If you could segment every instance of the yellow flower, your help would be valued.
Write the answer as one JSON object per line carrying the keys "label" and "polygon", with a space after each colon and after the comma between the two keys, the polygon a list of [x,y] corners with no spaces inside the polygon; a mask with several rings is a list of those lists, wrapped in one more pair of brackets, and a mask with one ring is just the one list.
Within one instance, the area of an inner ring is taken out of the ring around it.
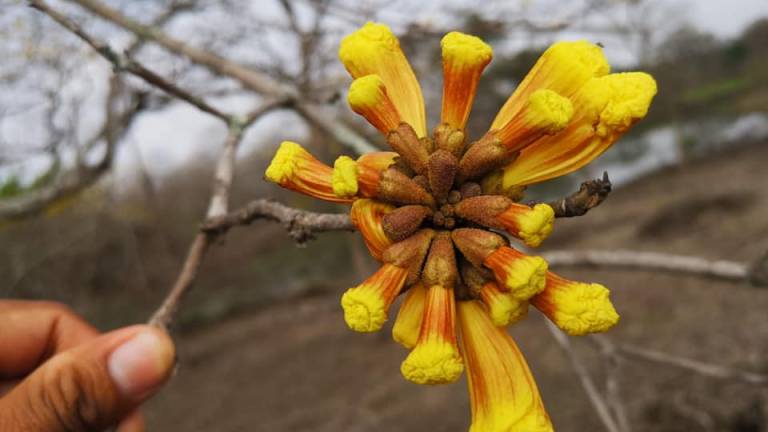
{"label": "yellow flower", "polygon": [[443,96],[440,122],[428,136],[422,89],[395,36],[384,24],[368,23],[342,41],[338,55],[353,79],[347,98],[350,107],[380,131],[393,151],[337,158],[332,167],[316,159],[296,143],[283,142],[265,174],[266,179],[289,189],[328,201],[351,205],[350,217],[373,257],[382,263],[379,270],[359,285],[348,290],[341,298],[345,321],[353,331],[372,332],[382,328],[398,295],[405,293],[392,329],[393,339],[410,350],[400,367],[405,378],[419,384],[441,384],[456,381],[466,367],[472,410],[471,431],[552,431],[552,427],[526,362],[504,327],[524,319],[531,304],[565,332],[575,335],[606,331],[620,320],[604,286],[598,284],[569,281],[549,271],[545,259],[520,252],[495,231],[505,231],[531,248],[540,245],[552,231],[556,212],[548,204],[520,204],[526,186],[567,174],[594,160],[646,114],[657,89],[654,79],[638,72],[612,74],[600,47],[587,41],[559,42],[548,48],[499,111],[486,133],[474,141],[468,140],[465,129],[481,75],[493,56],[492,48],[477,37],[452,31],[442,39]]}

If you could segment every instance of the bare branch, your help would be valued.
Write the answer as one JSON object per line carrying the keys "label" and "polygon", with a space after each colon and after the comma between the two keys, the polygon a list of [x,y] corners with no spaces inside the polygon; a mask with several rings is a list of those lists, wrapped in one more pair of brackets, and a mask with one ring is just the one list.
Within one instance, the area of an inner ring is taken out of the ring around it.
{"label": "bare branch", "polygon": [[148,323],[151,325],[166,329],[171,322],[181,300],[193,283],[196,277],[203,258],[211,242],[210,236],[204,233],[198,233],[195,237],[190,247],[181,270],[171,289],[159,307],[153,314]]}
{"label": "bare branch", "polygon": [[662,271],[695,275],[741,282],[746,282],[750,275],[749,266],[743,263],[721,260],[709,260],[698,257],[671,254],[656,252],[643,252],[624,250],[585,250],[583,251],[552,251],[543,253],[542,256],[553,266],[577,266],[618,267],[631,270],[648,271]]}
{"label": "bare branch", "polygon": [[266,75],[207,51],[190,46],[164,33],[159,28],[147,26],[122,14],[117,10],[97,0],[70,0],[74,3],[134,34],[143,39],[153,41],[172,52],[180,54],[218,74],[229,76],[239,81],[247,87],[259,93],[269,96],[295,96],[288,87],[282,85]]}
{"label": "bare branch", "polygon": [[[236,154],[244,133],[255,121],[268,112],[285,104],[286,100],[274,100],[266,103],[248,114],[244,121],[232,121],[214,172],[213,189],[207,213],[207,218],[226,217],[228,211],[230,192],[233,179]],[[181,270],[174,284],[161,305],[149,320],[149,324],[165,328],[170,324],[180,301],[192,286],[209,245],[224,231],[201,231],[195,236]]]}
{"label": "bare branch", "polygon": [[595,335],[592,339],[599,346],[601,354],[605,361],[605,367],[604,371],[605,377],[605,398],[607,403],[613,414],[620,429],[626,432],[631,432],[631,428],[621,394],[619,379],[620,373],[621,359],[612,343],[600,335]]}
{"label": "bare branch", "polygon": [[257,220],[267,220],[281,223],[286,229],[293,239],[301,244],[312,238],[314,233],[330,231],[351,231],[355,229],[348,215],[344,214],[318,213],[295,209],[276,202],[264,199],[260,199],[251,202],[240,209],[223,216],[211,218],[200,227],[205,232],[214,233],[222,233],[238,225],[248,225]]}
{"label": "bare branch", "polygon": [[232,116],[223,113],[200,98],[166,80],[156,73],[126,55],[118,53],[107,44],[87,33],[81,26],[47,5],[43,0],[30,0],[30,6],[48,15],[62,26],[76,35],[112,64],[117,72],[125,71],[139,77],[151,85],[160,89],[171,95],[187,102],[201,110],[228,122],[232,120]]}
{"label": "bare branch", "polygon": [[601,179],[597,179],[588,181],[582,183],[578,191],[564,198],[548,203],[555,211],[555,217],[570,217],[581,216],[585,214],[591,209],[602,203],[611,191],[612,185],[606,171]]}
{"label": "bare branch", "polygon": [[565,353],[578,377],[598,416],[608,432],[623,432],[612,415],[611,411],[603,397],[598,390],[593,380],[585,366],[576,355],[567,336],[560,331],[554,324],[547,320],[545,322],[548,329],[558,344]]}
{"label": "bare branch", "polygon": [[286,98],[296,102],[294,108],[310,123],[336,140],[359,154],[376,151],[376,147],[351,129],[327,114],[318,106],[305,102],[299,90],[278,82],[267,75],[207,51],[190,46],[164,33],[158,28],[144,25],[122,14],[118,11],[96,0],[70,0],[95,14],[144,39],[153,41],[170,51],[187,57],[193,62],[205,67],[214,73],[235,79],[244,86],[267,97],[279,99]]}
{"label": "bare branch", "polygon": [[734,380],[757,386],[768,386],[768,375],[744,371],[737,369],[719,365],[702,362],[632,345],[617,345],[615,350],[623,356],[679,368],[712,378],[728,380]]}
{"label": "bare branch", "polygon": [[19,196],[0,200],[0,219],[18,219],[30,216],[38,213],[52,203],[64,197],[76,194],[96,183],[111,167],[115,147],[122,136],[129,128],[142,106],[141,96],[135,95],[129,108],[121,114],[115,116],[113,108],[114,101],[119,95],[119,80],[113,80],[106,104],[107,115],[100,131],[84,145],[84,149],[90,149],[100,141],[104,141],[106,146],[104,154],[100,161],[94,165],[84,165],[80,164],[59,174],[46,185],[26,192]]}

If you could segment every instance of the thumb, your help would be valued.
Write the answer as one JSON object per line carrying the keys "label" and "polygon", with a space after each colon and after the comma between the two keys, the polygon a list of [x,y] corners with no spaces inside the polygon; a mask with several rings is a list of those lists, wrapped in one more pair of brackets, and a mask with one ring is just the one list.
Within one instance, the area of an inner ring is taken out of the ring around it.
{"label": "thumb", "polygon": [[56,355],[42,365],[4,397],[0,401],[0,431],[81,431],[100,430],[116,424],[159,388],[171,373],[175,357],[175,351],[171,339],[161,330],[147,326],[133,326],[111,332],[70,350]]}

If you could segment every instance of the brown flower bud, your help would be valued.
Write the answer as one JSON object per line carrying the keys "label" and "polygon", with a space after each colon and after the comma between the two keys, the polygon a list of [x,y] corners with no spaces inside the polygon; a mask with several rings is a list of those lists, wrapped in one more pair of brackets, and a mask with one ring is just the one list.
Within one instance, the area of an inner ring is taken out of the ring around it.
{"label": "brown flower bud", "polygon": [[396,209],[388,213],[382,217],[382,227],[384,232],[389,239],[396,242],[404,240],[416,231],[421,225],[423,221],[432,212],[429,208],[418,205],[407,205]]}
{"label": "brown flower bud", "polygon": [[378,198],[388,201],[405,204],[422,204],[432,207],[435,203],[434,199],[429,193],[410,178],[395,168],[390,167],[382,172],[378,192]]}
{"label": "brown flower bud", "polygon": [[455,204],[459,202],[462,198],[462,194],[458,191],[457,190],[453,190],[451,191],[450,191],[447,198],[447,202],[450,204]]}
{"label": "brown flower bud", "polygon": [[479,298],[484,284],[489,281],[495,280],[494,279],[493,273],[488,269],[476,267],[467,261],[462,261],[461,268],[461,275],[463,283],[468,287],[473,298]]}
{"label": "brown flower bud", "polygon": [[483,191],[481,187],[478,183],[472,182],[466,182],[461,185],[459,190],[461,199],[465,199],[474,197],[482,195]]}
{"label": "brown flower bud", "polygon": [[458,178],[460,182],[477,178],[491,171],[502,167],[516,156],[516,152],[508,150],[498,138],[491,131],[479,140],[473,143],[462,157],[459,164]]}
{"label": "brown flower bud", "polygon": [[410,285],[418,281],[421,271],[422,264],[426,256],[435,233],[433,229],[422,229],[404,240],[393,244],[384,251],[382,257],[383,262],[392,264],[398,267],[406,269],[409,272],[406,280],[406,285]]}
{"label": "brown flower bud", "polygon": [[445,150],[439,149],[430,155],[428,162],[428,167],[427,174],[431,191],[434,197],[438,202],[445,199],[452,188],[455,176],[458,166],[458,160],[452,154]]}
{"label": "brown flower bud", "polygon": [[463,131],[453,128],[445,122],[436,127],[434,131],[435,144],[435,149],[442,149],[447,151],[454,155],[456,158],[460,158],[464,150],[465,142],[465,135]]}
{"label": "brown flower bud", "polygon": [[507,244],[506,240],[502,236],[482,229],[466,228],[461,228],[452,231],[452,240],[456,246],[467,260],[477,267],[482,267],[484,259],[498,248]]}
{"label": "brown flower bud", "polygon": [[387,136],[387,141],[395,152],[399,154],[404,162],[418,174],[424,174],[427,169],[427,162],[429,155],[424,144],[418,137],[412,127],[406,123],[401,123],[398,128],[390,132]]}
{"label": "brown flower bud", "polygon": [[512,200],[502,196],[492,195],[482,195],[463,200],[454,206],[455,213],[460,217],[490,228],[503,229],[505,228],[497,219],[498,215],[502,213],[506,210],[513,204]]}
{"label": "brown flower bud", "polygon": [[431,244],[429,252],[422,274],[422,280],[425,285],[429,287],[437,285],[447,288],[453,288],[457,282],[458,276],[455,253],[450,233],[446,231],[441,231],[436,234]]}

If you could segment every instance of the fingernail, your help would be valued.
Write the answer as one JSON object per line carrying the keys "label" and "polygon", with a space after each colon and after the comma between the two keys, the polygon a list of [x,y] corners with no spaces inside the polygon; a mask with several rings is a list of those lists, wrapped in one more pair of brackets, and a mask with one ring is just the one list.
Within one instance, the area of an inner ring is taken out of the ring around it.
{"label": "fingernail", "polygon": [[108,362],[108,368],[110,376],[123,395],[135,399],[142,399],[164,382],[171,370],[174,360],[174,348],[169,338],[155,330],[144,330],[115,349],[110,356]]}

